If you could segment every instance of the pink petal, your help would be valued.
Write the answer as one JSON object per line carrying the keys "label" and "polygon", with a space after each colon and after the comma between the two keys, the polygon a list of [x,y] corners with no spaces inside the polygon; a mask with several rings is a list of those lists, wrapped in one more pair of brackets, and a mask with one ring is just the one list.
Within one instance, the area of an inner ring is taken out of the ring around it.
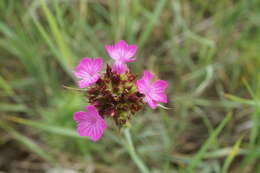
{"label": "pink petal", "polygon": [[85,120],[85,116],[86,112],[81,111],[79,112],[75,112],[74,115],[73,119],[78,122]]}
{"label": "pink petal", "polygon": [[133,59],[129,59],[134,56],[136,52],[138,47],[136,46],[138,45],[129,45],[123,40],[119,40],[121,41],[117,41],[119,42],[115,45],[117,49],[119,54],[121,55],[121,59],[124,60],[126,61],[124,62],[131,62],[135,60]]}
{"label": "pink petal", "polygon": [[96,74],[97,73],[101,71],[103,62],[101,58],[92,59],[87,57],[85,58],[84,58],[80,61],[79,65],[75,68],[75,71],[79,72],[84,73],[84,72],[89,74],[90,75]]}
{"label": "pink petal", "polygon": [[168,102],[167,97],[165,93],[165,89],[168,87],[168,83],[166,81],[162,80],[157,80],[152,86],[152,90],[150,95],[153,100],[160,102],[166,103]]}
{"label": "pink petal", "polygon": [[92,59],[87,57],[82,59],[81,59],[79,64],[80,65],[76,66],[75,71],[81,72],[85,72],[89,74],[92,70],[91,71],[91,67]]}
{"label": "pink petal", "polygon": [[119,58],[115,51],[114,52],[115,48],[116,47],[109,45],[105,45],[105,48],[110,57],[115,60],[118,60]]}
{"label": "pink petal", "polygon": [[135,54],[137,50],[138,47],[135,45],[128,45],[124,40],[120,40],[114,45],[106,45],[105,48],[111,58],[117,61],[120,61],[124,63],[131,62],[135,61],[135,58],[132,58]]}
{"label": "pink petal", "polygon": [[150,83],[150,82],[154,76],[150,71],[146,70],[145,70],[142,78],[144,81]]}
{"label": "pink petal", "polygon": [[119,74],[123,74],[124,73],[128,70],[127,65],[121,62],[117,61],[113,64],[112,69],[113,71]]}
{"label": "pink petal", "polygon": [[168,87],[168,83],[166,81],[162,80],[158,80],[154,82],[153,87],[156,89],[165,91],[164,90]]}
{"label": "pink petal", "polygon": [[97,73],[101,71],[102,70],[103,62],[102,58],[97,58],[93,60],[94,62],[92,64],[92,71],[93,73]]}
{"label": "pink petal", "polygon": [[157,102],[153,100],[149,97],[145,97],[145,100],[152,109],[155,109],[157,106]]}
{"label": "pink petal", "polygon": [[95,106],[91,105],[87,106],[86,105],[85,109],[88,110],[88,114],[92,116],[99,117],[101,117],[98,112]]}
{"label": "pink petal", "polygon": [[101,58],[92,59],[90,58],[83,58],[80,62],[78,66],[77,65],[73,73],[78,79],[82,79],[79,82],[79,87],[82,88],[88,87],[90,85],[96,82],[99,78],[99,72],[101,71],[103,62]]}
{"label": "pink petal", "polygon": [[148,89],[148,88],[145,81],[142,79],[138,80],[136,82],[137,87],[139,92],[143,94],[147,93]]}
{"label": "pink petal", "polygon": [[75,76],[80,79],[87,78],[91,77],[90,76],[89,74],[83,71],[78,71],[80,70],[76,71],[73,71],[74,76]]}
{"label": "pink petal", "polygon": [[82,80],[78,81],[78,84],[80,88],[85,88],[96,82],[100,77],[100,76],[98,73],[97,75],[86,78]]}
{"label": "pink petal", "polygon": [[114,45],[118,48],[125,49],[127,49],[128,45],[124,40],[120,40]]}
{"label": "pink petal", "polygon": [[136,53],[138,47],[136,45],[132,45],[128,47],[128,51],[126,51],[124,56],[125,56],[124,60],[126,61],[124,62],[131,62],[135,61],[135,58],[132,58]]}
{"label": "pink petal", "polygon": [[154,77],[152,73],[148,71],[144,71],[144,73],[141,79],[136,81],[137,88],[139,92],[145,95],[145,100],[152,109],[155,109],[157,106],[157,102],[161,102],[166,103],[168,102],[167,97],[166,93],[165,95],[165,90],[168,86],[168,84],[167,82],[162,80],[158,80],[153,83],[151,81],[153,77]]}
{"label": "pink petal", "polygon": [[167,103],[168,102],[167,95],[164,93],[163,92],[159,93],[154,93],[154,92],[150,94],[150,96],[153,100],[158,102]]}
{"label": "pink petal", "polygon": [[139,80],[137,80],[136,85],[137,83],[138,91],[141,93],[147,95],[150,93],[152,85],[151,84],[151,79],[153,78],[153,74],[150,72],[146,70],[145,72],[144,70],[144,73],[141,79]]}
{"label": "pink petal", "polygon": [[107,128],[105,120],[100,116],[97,110],[94,106],[88,106],[86,107],[87,111],[85,112],[81,111],[79,112],[75,112],[74,115],[74,119],[77,123],[77,131],[80,136],[86,136],[90,137],[91,140],[95,141],[99,140],[102,136],[106,128]]}

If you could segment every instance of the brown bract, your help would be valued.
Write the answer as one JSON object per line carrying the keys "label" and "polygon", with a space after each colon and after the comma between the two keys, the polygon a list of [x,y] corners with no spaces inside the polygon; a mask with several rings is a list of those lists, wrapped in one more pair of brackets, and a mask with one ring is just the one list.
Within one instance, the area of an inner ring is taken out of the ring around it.
{"label": "brown bract", "polygon": [[144,104],[143,99],[144,95],[138,92],[136,86],[136,76],[129,71],[124,74],[120,75],[112,71],[111,67],[107,64],[106,72],[93,86],[88,89],[87,94],[87,98],[90,104],[96,107],[103,118],[107,117],[111,117],[120,128],[125,125],[131,119],[134,114],[143,108]]}

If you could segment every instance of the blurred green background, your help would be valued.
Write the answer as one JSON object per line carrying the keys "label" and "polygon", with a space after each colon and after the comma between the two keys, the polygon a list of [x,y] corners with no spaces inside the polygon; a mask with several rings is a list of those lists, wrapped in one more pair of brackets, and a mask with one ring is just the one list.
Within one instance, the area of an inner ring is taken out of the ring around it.
{"label": "blurred green background", "polygon": [[[220,0],[216,1],[202,0],[0,0],[0,171],[13,173],[36,172],[61,173],[65,172],[104,173],[191,173],[260,173],[260,32],[260,0]],[[158,109],[153,111],[147,107],[145,111],[139,112],[133,120],[130,139],[116,131],[111,125],[100,142],[94,143],[87,139],[78,137],[75,130],[75,123],[72,118],[73,112],[82,110],[86,104],[83,93],[64,89],[62,85],[77,87],[70,72],[82,57],[102,57],[106,62],[110,61],[104,49],[104,44],[111,44],[122,38],[131,44],[137,44],[139,48],[136,62],[129,65],[133,72],[140,75],[144,69],[151,69],[160,78],[168,81],[170,85],[167,91],[170,102],[166,106],[175,108],[170,110]]]}

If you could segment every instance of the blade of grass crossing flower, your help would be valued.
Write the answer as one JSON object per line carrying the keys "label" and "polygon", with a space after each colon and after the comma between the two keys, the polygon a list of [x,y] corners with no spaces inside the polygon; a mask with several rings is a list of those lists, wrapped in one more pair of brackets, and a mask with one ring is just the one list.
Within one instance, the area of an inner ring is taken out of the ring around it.
{"label": "blade of grass crossing flower", "polygon": [[[90,149],[90,148],[94,150],[95,146],[89,146],[88,147],[89,143],[85,143],[85,139],[87,138],[81,137],[77,134],[75,130],[70,129],[57,126],[51,125],[44,123],[33,121],[30,120],[12,116],[13,117],[5,117],[5,119],[10,121],[28,126],[51,133],[57,135],[61,135],[67,137],[71,137],[79,139],[83,139],[81,140],[77,140],[74,142],[78,145],[79,149],[82,153],[82,154],[86,156],[89,155]],[[120,144],[121,144],[121,141],[118,139],[113,139],[116,141]],[[106,133],[109,135],[113,138],[112,134],[109,132]],[[107,161],[109,161],[109,158],[107,158]],[[97,147],[96,149],[98,149]]]}
{"label": "blade of grass crossing flower", "polygon": [[224,165],[221,172],[223,173],[227,173],[230,166],[232,162],[235,157],[239,152],[240,150],[239,148],[243,139],[243,137],[241,137],[235,144],[232,148],[229,154],[224,162]]}
{"label": "blade of grass crossing flower", "polygon": [[187,173],[191,173],[195,172],[195,168],[199,165],[203,157],[212,143],[216,140],[216,138],[225,126],[230,119],[231,119],[232,115],[230,112],[222,121],[218,127],[212,132],[207,140],[198,152],[193,158],[189,166],[186,171]]}

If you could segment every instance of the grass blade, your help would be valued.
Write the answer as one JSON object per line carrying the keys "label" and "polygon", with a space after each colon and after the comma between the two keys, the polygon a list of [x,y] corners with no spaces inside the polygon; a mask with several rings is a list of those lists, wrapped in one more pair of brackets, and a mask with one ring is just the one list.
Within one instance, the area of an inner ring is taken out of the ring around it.
{"label": "grass blade", "polygon": [[26,112],[30,110],[24,105],[22,104],[14,104],[4,103],[0,103],[0,111],[11,112]]}
{"label": "grass blade", "polygon": [[52,133],[60,135],[72,137],[80,138],[82,137],[78,136],[75,130],[63,128],[62,127],[52,126],[47,124],[43,124],[43,123],[30,120],[29,120],[22,118],[11,116],[13,117],[5,117],[5,119],[21,124],[22,124],[36,128],[42,130]]}
{"label": "grass blade", "polygon": [[222,173],[227,173],[228,171],[228,169],[232,161],[239,152],[240,150],[239,148],[241,143],[243,139],[243,137],[241,137],[235,144],[232,148],[228,156],[224,162],[224,167],[223,165]]}
{"label": "grass blade", "polygon": [[73,63],[72,57],[73,57],[64,39],[63,34],[58,25],[53,15],[47,6],[45,1],[43,0],[41,0],[41,4],[45,15],[50,26],[50,28],[52,32],[52,34],[56,41],[60,50],[62,57],[58,58],[60,63],[63,67],[66,72],[70,75],[71,75],[71,70],[74,66],[74,61]]}
{"label": "grass blade", "polygon": [[127,128],[128,129],[124,129],[124,135],[126,139],[126,147],[131,157],[135,163],[142,173],[148,173],[150,172],[144,163],[141,159],[137,154],[134,147],[131,136],[129,129]]}
{"label": "grass blade", "polygon": [[194,169],[198,166],[202,159],[204,155],[207,151],[210,146],[216,139],[216,138],[225,126],[230,119],[231,119],[232,115],[231,113],[225,117],[217,128],[212,132],[210,136],[198,152],[193,158],[186,172],[190,173],[194,172]]}
{"label": "grass blade", "polygon": [[49,154],[45,151],[37,144],[32,140],[29,138],[19,133],[11,127],[8,125],[2,122],[0,122],[0,127],[7,131],[12,137],[27,147],[27,148],[35,153],[45,160],[51,163],[55,163],[56,162],[54,158]]}
{"label": "grass blade", "polygon": [[148,39],[152,32],[152,30],[154,26],[159,20],[159,18],[163,8],[165,5],[167,1],[165,0],[160,0],[155,6],[156,8],[152,15],[150,16],[148,24],[145,26],[144,31],[140,37],[140,39],[138,41],[139,48],[141,51],[144,45]]}

